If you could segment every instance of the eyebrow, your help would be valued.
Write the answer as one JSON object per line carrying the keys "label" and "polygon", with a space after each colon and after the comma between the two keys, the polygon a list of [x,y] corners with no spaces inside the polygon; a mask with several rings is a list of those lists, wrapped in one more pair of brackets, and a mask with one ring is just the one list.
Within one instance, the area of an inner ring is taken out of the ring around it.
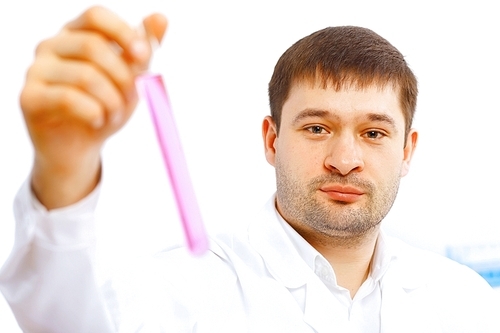
{"label": "eyebrow", "polygon": [[377,122],[381,122],[385,123],[389,125],[397,132],[397,128],[395,120],[390,116],[386,114],[376,113],[370,113],[366,115],[368,116],[367,117],[370,121]]}
{"label": "eyebrow", "polygon": [[[328,111],[321,109],[314,109],[308,108],[300,112],[294,119],[292,123],[295,125],[303,119],[316,117],[320,118],[329,117],[334,118],[339,121],[340,117]],[[389,125],[396,131],[397,131],[396,121],[390,116],[386,114],[380,113],[369,113],[365,115],[369,121],[376,122],[381,122],[385,123]]]}
{"label": "eyebrow", "polygon": [[339,117],[325,110],[319,109],[313,109],[307,108],[309,109],[305,109],[298,114],[293,120],[292,124],[295,125],[303,119],[308,118],[316,117],[320,118],[327,117],[332,117],[338,119]]}

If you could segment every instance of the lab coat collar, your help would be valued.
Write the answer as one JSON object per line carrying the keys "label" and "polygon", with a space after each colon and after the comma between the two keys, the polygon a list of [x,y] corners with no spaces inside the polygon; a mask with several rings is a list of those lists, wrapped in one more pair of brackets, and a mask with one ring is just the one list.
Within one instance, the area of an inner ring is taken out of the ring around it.
{"label": "lab coat collar", "polygon": [[426,273],[426,271],[421,269],[422,265],[422,257],[417,253],[422,250],[418,250],[406,244],[400,240],[389,236],[382,231],[379,238],[384,242],[388,253],[392,254],[392,260],[391,262],[381,276],[382,286],[393,285],[398,285],[404,290],[411,291],[419,288],[425,285],[429,277]]}
{"label": "lab coat collar", "polygon": [[249,224],[248,231],[249,243],[260,255],[263,259],[267,268],[276,280],[282,282],[287,288],[292,289],[300,287],[306,284],[307,280],[307,273],[310,269],[300,256],[278,221],[279,214],[275,208],[275,196],[273,195],[266,204],[259,215],[260,216]]}

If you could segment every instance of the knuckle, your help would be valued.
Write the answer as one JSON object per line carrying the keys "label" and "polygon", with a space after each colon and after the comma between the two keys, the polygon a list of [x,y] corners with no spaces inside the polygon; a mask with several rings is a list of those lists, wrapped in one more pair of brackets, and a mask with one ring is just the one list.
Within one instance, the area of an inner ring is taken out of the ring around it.
{"label": "knuckle", "polygon": [[22,90],[19,96],[19,100],[21,108],[25,114],[28,113],[32,112],[32,102],[34,99],[34,92],[31,86],[30,85],[26,85]]}
{"label": "knuckle", "polygon": [[53,44],[53,40],[52,38],[50,39],[46,39],[42,41],[36,46],[35,50],[35,54],[38,55],[47,51],[48,50],[50,50]]}
{"label": "knuckle", "polygon": [[119,95],[119,94],[114,93],[108,95],[107,103],[110,110],[119,110],[123,108],[124,107],[124,103],[122,99]]}
{"label": "knuckle", "polygon": [[38,65],[40,61],[37,59],[35,59],[35,60],[31,66],[27,69],[25,76],[26,81],[28,81],[38,76],[38,69],[39,65]]}
{"label": "knuckle", "polygon": [[74,104],[74,99],[75,101],[74,95],[71,90],[67,89],[62,89],[58,92],[57,97],[57,104],[61,110],[70,110],[73,108]]}
{"label": "knuckle", "polygon": [[90,66],[85,66],[79,73],[76,80],[77,80],[77,85],[82,88],[86,89],[90,87],[94,84],[95,80],[96,72],[94,68]]}
{"label": "knuckle", "polygon": [[51,67],[52,63],[52,61],[51,57],[40,55],[38,55],[34,60],[30,67],[27,69],[26,74],[26,79],[39,79],[44,76],[43,75],[44,71]]}
{"label": "knuckle", "polygon": [[34,83],[26,84],[22,90],[19,96],[19,100],[22,111],[25,117],[30,118],[34,117],[39,116],[44,113],[44,107],[47,103],[47,97],[45,93],[43,85],[38,84]]}
{"label": "knuckle", "polygon": [[106,82],[98,87],[100,91],[97,93],[96,98],[103,106],[106,110],[111,111],[119,110],[123,108],[124,101],[123,100],[120,93],[117,89],[115,85],[114,85],[109,82]]}
{"label": "knuckle", "polygon": [[121,89],[122,90],[127,90],[134,86],[135,82],[133,76],[132,77],[131,73],[125,72],[121,72],[117,74],[116,83]]}
{"label": "knuckle", "polygon": [[103,12],[105,12],[105,11],[104,7],[97,5],[89,8],[81,15],[81,19],[86,23],[91,26],[93,26],[97,24],[102,16]]}
{"label": "knuckle", "polygon": [[103,42],[102,39],[97,36],[88,36],[82,43],[81,47],[81,51],[82,55],[83,55],[89,59],[94,59],[95,57],[99,57],[100,50],[102,46]]}

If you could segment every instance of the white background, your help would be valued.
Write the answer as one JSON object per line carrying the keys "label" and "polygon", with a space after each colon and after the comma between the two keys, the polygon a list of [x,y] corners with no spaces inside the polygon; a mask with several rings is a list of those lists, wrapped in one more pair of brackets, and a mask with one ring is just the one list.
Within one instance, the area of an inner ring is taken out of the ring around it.
{"label": "white background", "polygon": [[[169,0],[109,1],[98,2],[114,10],[134,25],[138,25],[143,16],[153,11],[163,12],[170,19],[170,28],[164,44],[155,57],[152,68],[165,76],[189,165],[207,227],[212,233],[238,225],[240,216],[262,204],[274,191],[274,169],[265,162],[260,136],[261,119],[268,114],[267,85],[276,61],[283,51],[299,38],[324,27],[335,25],[359,25],[373,29],[400,49],[419,79],[420,96],[415,125],[420,131],[420,141],[411,172],[402,182],[400,194],[385,224],[391,232],[416,245],[442,253],[448,245],[476,244],[500,242],[498,140],[500,57],[498,7],[493,1],[313,1],[237,1]],[[105,176],[99,209],[99,257],[107,268],[132,256],[147,255],[169,244],[183,240],[162,162],[157,147],[147,111],[142,103],[126,127],[109,141],[103,152]],[[55,34],[63,24],[94,3],[90,1],[3,1],[0,5],[1,66],[0,155],[0,264],[5,261],[12,245],[14,228],[12,201],[17,189],[28,175],[32,161],[32,152],[19,108],[18,98],[26,70],[33,58],[34,49],[39,41]],[[0,298],[0,332],[16,332],[16,324],[4,300]]]}

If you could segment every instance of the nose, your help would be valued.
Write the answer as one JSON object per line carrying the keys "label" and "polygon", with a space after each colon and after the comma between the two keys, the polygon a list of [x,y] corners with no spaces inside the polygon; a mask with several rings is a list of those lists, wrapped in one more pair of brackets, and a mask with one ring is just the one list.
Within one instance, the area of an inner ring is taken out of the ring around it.
{"label": "nose", "polygon": [[350,135],[340,135],[342,136],[333,137],[328,144],[326,157],[324,163],[326,168],[332,172],[338,173],[344,176],[352,172],[358,172],[362,171],[364,167],[363,153],[359,142],[357,142],[356,138]]}

